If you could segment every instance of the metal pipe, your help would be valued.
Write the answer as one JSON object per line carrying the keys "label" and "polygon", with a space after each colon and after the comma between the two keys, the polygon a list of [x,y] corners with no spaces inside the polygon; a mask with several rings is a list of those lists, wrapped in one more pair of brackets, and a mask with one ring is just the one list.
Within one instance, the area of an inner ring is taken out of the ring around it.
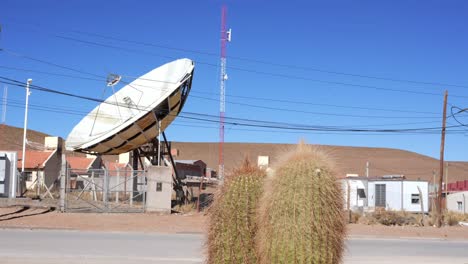
{"label": "metal pipe", "polygon": [[26,142],[27,125],[28,111],[28,106],[30,91],[30,84],[32,83],[32,79],[28,79],[27,81],[26,88],[26,100],[25,105],[24,124],[23,139],[22,158],[22,164],[21,171],[23,177],[24,175],[25,162]]}

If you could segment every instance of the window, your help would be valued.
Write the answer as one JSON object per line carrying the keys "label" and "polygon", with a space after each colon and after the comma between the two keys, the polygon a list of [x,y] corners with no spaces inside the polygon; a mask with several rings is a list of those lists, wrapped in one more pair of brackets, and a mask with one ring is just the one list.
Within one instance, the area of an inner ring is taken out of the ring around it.
{"label": "window", "polygon": [[378,207],[386,207],[386,185],[384,184],[376,184],[375,187],[375,206]]}
{"label": "window", "polygon": [[357,189],[358,197],[361,198],[366,198],[365,190],[363,189]]}
{"label": "window", "polygon": [[463,211],[463,203],[461,201],[457,201],[457,205],[458,211]]}
{"label": "window", "polygon": [[158,192],[162,192],[162,182],[157,182],[156,191]]}
{"label": "window", "polygon": [[24,172],[24,176],[23,176],[26,181],[32,181],[32,172]]}
{"label": "window", "polygon": [[411,203],[414,204],[419,204],[420,202],[420,198],[419,194],[411,194]]}

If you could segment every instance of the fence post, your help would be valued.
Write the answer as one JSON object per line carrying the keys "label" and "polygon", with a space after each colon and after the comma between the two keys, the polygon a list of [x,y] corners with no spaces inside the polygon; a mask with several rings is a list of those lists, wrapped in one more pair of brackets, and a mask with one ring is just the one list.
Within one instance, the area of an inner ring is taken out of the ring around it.
{"label": "fence post", "polygon": [[65,200],[66,190],[66,186],[67,170],[65,154],[63,154],[61,155],[61,159],[60,186],[60,212],[64,213],[66,209]]}
{"label": "fence post", "polygon": [[117,170],[115,188],[114,186],[115,196],[115,201],[118,205],[119,201],[119,196],[120,180],[120,168],[116,168]]}
{"label": "fence post", "polygon": [[108,207],[108,202],[109,180],[108,176],[109,176],[106,169],[104,169],[104,173],[103,192],[103,197],[104,207],[106,208],[106,212]]}

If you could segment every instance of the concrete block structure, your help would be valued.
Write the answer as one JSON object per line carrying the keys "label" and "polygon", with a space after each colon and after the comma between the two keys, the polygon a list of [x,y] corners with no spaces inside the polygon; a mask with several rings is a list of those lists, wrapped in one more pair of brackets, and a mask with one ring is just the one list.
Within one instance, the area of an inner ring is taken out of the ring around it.
{"label": "concrete block structure", "polygon": [[170,214],[171,210],[171,200],[173,188],[172,171],[170,167],[158,166],[149,166],[147,172],[147,181],[146,204],[146,212],[152,212],[165,213]]}

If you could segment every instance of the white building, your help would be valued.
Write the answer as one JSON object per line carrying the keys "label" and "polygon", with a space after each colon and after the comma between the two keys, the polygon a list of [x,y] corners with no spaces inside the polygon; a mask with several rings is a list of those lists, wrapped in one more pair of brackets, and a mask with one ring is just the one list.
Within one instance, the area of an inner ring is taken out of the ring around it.
{"label": "white building", "polygon": [[348,189],[350,197],[349,196],[350,209],[354,211],[360,210],[369,211],[373,211],[377,208],[384,208],[387,210],[394,210],[412,212],[428,212],[428,181],[419,181],[407,180],[401,176],[385,176],[380,178],[352,177],[345,178],[342,183],[344,192],[345,202],[347,206],[348,198]]}
{"label": "white building", "polygon": [[467,212],[468,214],[468,205],[467,207],[468,199],[468,191],[461,191],[459,192],[451,193],[447,195],[446,200],[447,198],[447,207],[448,211],[466,214]]}
{"label": "white building", "polygon": [[368,207],[367,199],[368,187],[368,178],[362,177],[353,176],[349,176],[344,180],[342,182],[342,188],[344,192],[345,206],[347,210],[348,196],[349,191],[349,199],[350,207],[352,211],[360,211]]}

